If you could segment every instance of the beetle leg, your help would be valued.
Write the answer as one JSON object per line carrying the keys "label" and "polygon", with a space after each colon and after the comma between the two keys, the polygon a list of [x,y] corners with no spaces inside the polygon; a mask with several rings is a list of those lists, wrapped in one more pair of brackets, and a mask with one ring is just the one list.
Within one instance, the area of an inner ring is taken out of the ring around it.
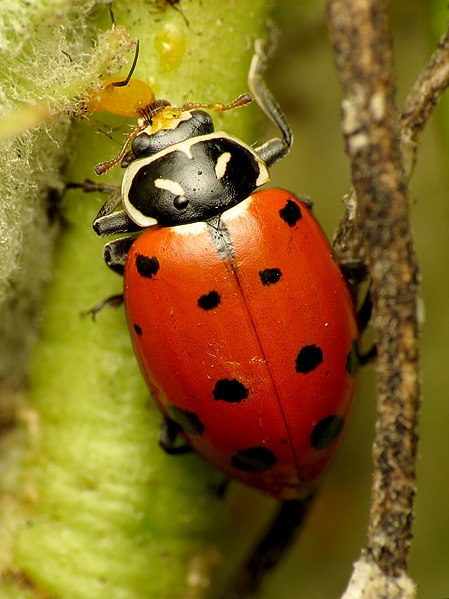
{"label": "beetle leg", "polygon": [[116,189],[110,197],[106,201],[102,206],[97,214],[94,223],[98,219],[104,216],[111,214],[122,202],[121,193],[120,189]]}
{"label": "beetle leg", "polygon": [[346,281],[349,286],[355,286],[362,283],[368,279],[368,271],[367,266],[365,262],[361,260],[354,260],[350,261],[340,262],[339,266]]}
{"label": "beetle leg", "polygon": [[95,320],[96,314],[106,307],[112,308],[116,308],[120,307],[123,303],[124,298],[123,294],[117,294],[104,299],[98,302],[88,310],[82,312],[81,315],[84,316],[91,315],[93,320]]}
{"label": "beetle leg", "polygon": [[83,183],[68,183],[66,188],[80,188],[87,193],[91,192],[112,193],[112,194],[101,207],[93,222],[93,227],[96,233],[101,237],[108,236],[113,234],[130,233],[142,230],[141,228],[133,222],[123,210],[114,212],[122,202],[120,186],[97,183],[89,179],[85,179]]}
{"label": "beetle leg", "polygon": [[222,499],[226,496],[231,480],[227,477],[225,477],[221,482],[216,485],[213,486],[213,491],[215,495],[218,499]]}
{"label": "beetle leg", "polygon": [[301,195],[299,198],[307,207],[308,209],[312,211],[314,205],[312,200],[309,196],[305,196]]}
{"label": "beetle leg", "polygon": [[187,443],[180,445],[176,445],[176,443],[179,438],[180,426],[173,421],[166,417],[161,427],[159,435],[159,445],[167,454],[174,455],[179,455],[188,453],[192,451],[191,446]]}
{"label": "beetle leg", "polygon": [[246,562],[242,565],[226,593],[220,599],[232,597],[255,597],[267,575],[281,560],[285,555],[301,530],[308,515],[316,493],[313,492],[301,499],[294,499],[281,502],[272,520],[266,529],[263,535],[253,548]]}
{"label": "beetle leg", "polygon": [[357,319],[359,326],[361,332],[365,331],[371,319],[373,306],[370,293],[368,288],[368,290],[362,304],[357,312]]}
{"label": "beetle leg", "polygon": [[263,77],[269,60],[273,54],[276,46],[276,29],[270,28],[270,41],[266,42],[260,39],[255,41],[255,53],[252,60],[248,76],[248,83],[250,90],[258,105],[265,114],[280,130],[282,137],[276,137],[269,140],[262,145],[256,148],[256,152],[265,163],[270,166],[287,154],[292,144],[293,138],[292,131],[278,102],[267,86]]}
{"label": "beetle leg", "polygon": [[93,192],[113,194],[120,192],[120,186],[118,185],[107,184],[95,182],[87,177],[82,183],[74,182],[66,182],[66,189],[82,189],[86,193],[93,193]]}
{"label": "beetle leg", "polygon": [[103,213],[101,209],[100,212],[95,219],[93,223],[93,227],[98,236],[103,237],[109,236],[114,234],[131,233],[141,231],[142,227],[134,223],[124,210],[122,210],[110,213]]}
{"label": "beetle leg", "polygon": [[[367,328],[371,319],[373,306],[369,289],[368,290],[362,304],[357,312],[357,321],[362,335]],[[373,342],[369,349],[362,352],[360,349],[360,342],[358,343],[357,354],[359,364],[363,366],[372,362],[377,358],[377,345]]]}
{"label": "beetle leg", "polygon": [[[363,261],[355,260],[351,262],[340,263],[340,269],[354,298],[357,296],[358,286],[368,279],[368,273],[367,266]],[[371,319],[373,306],[369,286],[361,305],[357,311],[357,320],[361,336],[367,329]],[[360,337],[357,343],[357,357],[360,365],[365,365],[374,361],[377,357],[377,348],[374,342],[368,350],[362,352],[360,349]]]}
{"label": "beetle leg", "polygon": [[97,235],[101,237],[109,236],[115,234],[130,233],[142,230],[141,228],[133,222],[124,210],[115,211],[122,201],[120,190],[116,190],[101,207],[93,222],[93,228]]}
{"label": "beetle leg", "polygon": [[376,344],[373,343],[369,350],[366,351],[362,353],[359,353],[358,356],[359,364],[363,366],[367,364],[369,364],[375,361],[378,357],[377,348]]}
{"label": "beetle leg", "polygon": [[108,242],[104,247],[104,258],[106,265],[118,274],[123,275],[128,252],[135,239],[133,236],[127,236]]}

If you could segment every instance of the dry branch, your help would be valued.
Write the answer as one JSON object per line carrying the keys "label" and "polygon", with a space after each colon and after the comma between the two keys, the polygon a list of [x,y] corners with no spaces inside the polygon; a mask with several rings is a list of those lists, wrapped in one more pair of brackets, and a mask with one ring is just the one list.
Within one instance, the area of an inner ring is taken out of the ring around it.
{"label": "dry branch", "polygon": [[415,476],[417,445],[417,426],[420,392],[417,307],[418,270],[410,226],[406,174],[402,158],[400,119],[395,104],[395,87],[392,63],[391,41],[384,0],[329,0],[328,7],[329,24],[342,91],[342,126],[351,167],[360,230],[366,246],[374,312],[374,322],[378,351],[378,417],[373,452],[375,467],[368,539],[364,562],[372,563],[383,577],[396,581],[406,573],[411,537],[412,511],[415,492]]}
{"label": "dry branch", "polygon": [[416,161],[418,136],[424,128],[433,109],[438,102],[442,94],[449,84],[449,27],[440,40],[438,47],[432,56],[428,64],[423,70],[414,85],[405,103],[401,118],[403,151],[406,169],[408,175],[412,174]]}

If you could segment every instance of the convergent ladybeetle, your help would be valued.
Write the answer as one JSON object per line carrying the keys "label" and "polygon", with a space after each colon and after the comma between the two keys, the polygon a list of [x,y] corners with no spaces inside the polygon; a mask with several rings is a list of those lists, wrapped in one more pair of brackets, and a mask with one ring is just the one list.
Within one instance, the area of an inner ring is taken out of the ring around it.
{"label": "convergent ladybeetle", "polygon": [[93,223],[96,233],[102,236],[127,232],[131,234],[105,244],[105,263],[124,276],[124,302],[135,352],[150,390],[172,430],[177,430],[198,453],[229,475],[283,500],[307,495],[314,488],[335,450],[346,422],[356,388],[358,326],[352,300],[331,249],[307,202],[282,189],[255,190],[269,181],[268,168],[287,153],[292,143],[291,131],[280,108],[263,81],[266,59],[262,42],[258,41],[249,74],[249,87],[259,106],[279,128],[282,135],[254,148],[227,133],[214,131],[213,119],[202,108],[224,110],[245,104],[252,98],[246,93],[231,104],[187,104],[180,108],[158,99],[138,111],[142,120],[116,159],[96,166],[98,175],[120,161],[125,170],[121,190],[106,203]]}

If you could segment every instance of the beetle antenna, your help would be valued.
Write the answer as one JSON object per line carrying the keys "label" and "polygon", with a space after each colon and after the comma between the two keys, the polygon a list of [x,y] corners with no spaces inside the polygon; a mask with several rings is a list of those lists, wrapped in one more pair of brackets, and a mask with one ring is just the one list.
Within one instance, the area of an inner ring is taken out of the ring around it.
{"label": "beetle antenna", "polygon": [[135,127],[126,139],[118,155],[112,159],[105,162],[101,162],[94,166],[94,170],[97,175],[101,175],[105,173],[121,161],[124,157],[127,151],[128,145],[134,140],[137,135],[147,127],[148,123],[145,122],[141,125]]}
{"label": "beetle antenna", "polygon": [[192,110],[198,108],[206,108],[212,110],[216,112],[223,112],[239,107],[249,104],[253,100],[253,96],[250,93],[246,92],[237,97],[235,100],[227,104],[221,103],[199,103],[193,102],[187,103],[182,106],[181,110],[186,111]]}
{"label": "beetle antenna", "polygon": [[142,108],[138,112],[143,121],[141,125],[136,126],[128,136],[125,141],[118,155],[109,161],[98,163],[94,168],[95,173],[99,175],[103,174],[122,161],[127,151],[128,146],[137,136],[141,132],[149,125],[150,125],[155,115],[166,107],[171,104],[166,100],[156,100],[147,106]]}

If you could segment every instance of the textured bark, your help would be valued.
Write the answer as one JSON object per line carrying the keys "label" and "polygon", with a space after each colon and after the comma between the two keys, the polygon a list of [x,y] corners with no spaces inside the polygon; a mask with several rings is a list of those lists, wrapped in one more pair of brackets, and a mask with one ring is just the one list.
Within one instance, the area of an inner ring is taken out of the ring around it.
{"label": "textured bark", "polygon": [[342,126],[352,173],[354,212],[358,227],[365,243],[374,312],[374,322],[378,352],[378,417],[373,452],[375,466],[366,556],[386,577],[398,577],[406,571],[412,534],[411,527],[416,474],[417,430],[420,389],[417,308],[418,270],[410,225],[407,177],[402,158],[400,118],[395,103],[395,86],[392,62],[391,42],[384,0],[330,0],[328,6],[329,22],[337,69],[342,89]]}

